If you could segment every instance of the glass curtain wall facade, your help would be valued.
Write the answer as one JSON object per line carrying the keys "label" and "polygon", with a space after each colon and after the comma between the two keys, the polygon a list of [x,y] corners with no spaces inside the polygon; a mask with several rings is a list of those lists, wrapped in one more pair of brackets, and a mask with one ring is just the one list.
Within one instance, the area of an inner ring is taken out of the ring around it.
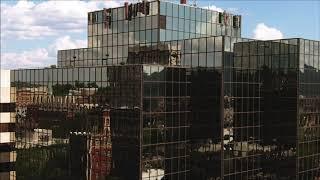
{"label": "glass curtain wall facade", "polygon": [[[234,15],[224,12],[224,13],[201,8],[161,1],[152,1],[145,3],[131,4],[127,6],[97,11],[88,13],[88,48],[65,50],[58,51],[58,66],[62,67],[79,66],[90,66],[112,64],[132,64],[133,62],[129,60],[133,56],[139,56],[142,52],[149,51],[148,57],[145,63],[155,63],[159,62],[158,58],[165,53],[175,54],[178,49],[170,49],[170,47],[163,46],[162,42],[175,40],[179,40],[213,36],[221,36],[223,35],[235,37],[240,37],[241,27],[241,17],[238,15]],[[137,5],[138,11],[134,10]],[[134,64],[141,63],[136,61]]]}
{"label": "glass curtain wall facade", "polygon": [[158,51],[154,49],[137,45],[137,49],[131,53],[129,53],[129,56],[125,58],[128,64],[156,64],[176,66],[191,67],[213,67],[222,69],[223,64],[223,60],[230,67],[233,60],[233,44],[237,42],[250,41],[250,39],[244,38],[240,38],[224,36],[210,36],[212,37],[195,38],[191,39],[179,40],[175,40],[159,42],[158,47],[162,49]]}
{"label": "glass curtain wall facade", "polygon": [[190,122],[191,118],[190,93],[189,89],[190,85],[190,73],[184,68],[169,68],[165,69],[162,67],[155,68],[151,66],[145,66],[144,69],[143,112],[142,114],[143,122],[142,126],[143,130],[143,143],[141,169],[142,167],[142,179],[161,179],[184,180],[189,179],[190,173],[190,167],[189,136]]}
{"label": "glass curtain wall facade", "polygon": [[99,179],[104,178],[112,174],[109,166],[112,155],[112,141],[110,129],[103,112],[112,108],[120,108],[125,107],[132,108],[142,108],[141,99],[142,66],[105,67],[56,68],[17,70],[11,71],[11,84],[16,90],[12,92],[12,97],[16,97],[17,111],[16,121],[17,153],[17,179],[57,179]]}
{"label": "glass curtain wall facade", "polygon": [[249,58],[250,52],[254,52],[256,50],[250,46],[251,42],[238,43],[245,45],[239,46],[235,42],[234,51],[234,56],[231,58],[225,58],[224,75],[224,94],[223,98],[224,102],[224,107],[223,136],[223,178],[228,180],[239,179],[258,179],[258,176],[261,171],[260,160],[262,146],[261,141],[261,115],[262,111],[261,98],[261,68],[258,63],[257,59]]}
{"label": "glass curtain wall facade", "polygon": [[[145,151],[151,153],[147,157],[154,158],[153,154],[158,153],[162,155],[165,149],[167,158],[164,164],[159,165],[160,160],[153,163],[141,161],[136,154],[139,150],[138,137],[127,145],[129,137],[134,139],[132,133],[126,136],[122,133],[121,137],[112,133],[119,134],[111,127],[111,136],[118,139],[112,142],[112,153],[117,153],[111,158],[115,164],[114,173],[120,176],[124,170],[129,168],[133,172],[125,174],[131,177],[150,179],[162,177],[169,179],[179,178],[184,179],[189,177],[199,179],[218,179],[225,174],[222,167],[229,159],[224,162],[222,154],[227,145],[233,138],[228,121],[233,122],[234,105],[223,105],[230,99],[221,97],[230,96],[239,96],[232,93],[233,73],[233,46],[234,42],[249,41],[249,39],[220,36],[175,41],[166,41],[162,43],[169,50],[178,50],[177,56],[167,56],[163,58],[167,63],[171,61],[180,62],[180,67],[188,67],[189,85],[175,85],[148,83],[147,77],[144,86],[152,89],[143,89],[147,94],[143,105],[148,104],[152,107],[158,104],[154,111],[160,111],[159,115],[153,112],[145,113],[142,117],[153,123],[159,123],[165,120],[165,126],[171,127],[171,131],[164,131],[161,124],[154,125],[143,131],[153,138],[158,137],[159,144],[167,142],[173,146],[163,145],[159,147],[153,142],[145,147]],[[39,70],[38,78],[47,79],[58,78],[64,84],[63,78],[77,78],[72,80],[75,87],[91,88],[100,87],[100,80],[103,89],[106,80],[101,80],[100,70],[94,69],[104,69],[104,65],[95,67],[63,68]],[[117,118],[111,118],[111,126],[114,122],[113,119],[129,117],[120,113],[126,114],[120,105],[114,106],[116,111],[110,110],[110,114]],[[123,97],[127,97],[125,91],[121,95],[109,94],[101,90],[103,103],[107,97],[111,96],[113,101],[118,101]],[[156,81],[162,81],[164,76],[159,73],[151,73]],[[179,87],[184,89],[191,100],[187,101],[183,92],[178,92]],[[129,118],[139,118],[132,107],[127,113],[135,115]],[[123,80],[121,88],[127,87],[129,82]],[[43,75],[43,71],[50,71],[50,77]],[[124,164],[122,157],[129,157],[125,160],[132,162]],[[154,87],[156,95],[148,94]],[[29,78],[29,75],[18,75],[22,78]],[[178,78],[182,76],[174,73],[173,78]],[[127,156],[120,152],[130,152]],[[142,52],[140,56],[145,56],[146,52]],[[154,148],[159,148],[162,150],[153,151]],[[159,70],[151,68],[151,72]],[[64,90],[65,86],[57,87]],[[128,74],[136,73],[127,71]],[[111,84],[116,83],[116,78]],[[183,152],[177,151],[178,147]],[[83,167],[78,167],[79,172]],[[164,107],[166,113],[162,113]],[[181,106],[176,105],[183,102]],[[203,89],[198,87],[208,87]],[[95,76],[94,72],[99,73]],[[184,149],[186,154],[183,154]]]}
{"label": "glass curtain wall facade", "polygon": [[121,7],[101,10],[88,13],[88,48],[62,50],[58,50],[58,68],[30,69],[15,70],[11,72],[11,97],[16,103],[16,121],[17,179],[88,179],[92,180],[108,178],[149,180],[162,179],[238,180],[259,179],[271,180],[284,179],[289,180],[294,179],[313,180],[319,177],[319,105],[319,65],[319,42],[300,39],[287,39],[271,41],[255,41],[240,37],[241,16],[157,0],[125,5]]}
{"label": "glass curtain wall facade", "polygon": [[306,39],[298,39],[299,51],[299,66],[298,92],[297,129],[297,142],[297,155],[298,159],[297,164],[297,178],[309,180],[313,179],[320,178],[320,42]]}
{"label": "glass curtain wall facade", "polygon": [[[264,179],[285,179],[289,180],[294,179],[315,179],[319,178],[319,116],[319,105],[318,101],[319,97],[319,42],[315,41],[300,39],[285,39],[273,41],[260,41],[235,43],[235,58],[247,59],[250,63],[253,61],[255,66],[259,67],[260,71],[260,79],[256,82],[260,82],[260,98],[257,102],[261,105],[262,111],[258,123],[260,125],[259,132],[260,142],[257,148]],[[240,61],[235,59],[235,63]],[[249,49],[244,51],[242,49]]]}
{"label": "glass curtain wall facade", "polygon": [[222,160],[221,156],[223,151],[222,128],[221,124],[223,115],[222,107],[223,107],[222,91],[223,83],[222,79],[223,74],[221,69],[216,69],[212,67],[201,67],[192,69],[191,88],[191,105],[192,119],[190,127],[190,132],[191,170],[191,179],[220,179],[222,174],[221,173]]}
{"label": "glass curtain wall facade", "polygon": [[17,98],[17,129],[16,133],[17,139],[17,179],[57,178],[98,179],[109,177],[120,177],[124,179],[154,179],[158,178],[173,179],[186,179],[190,171],[188,164],[190,159],[187,147],[190,116],[190,95],[187,89],[190,85],[185,68],[180,68],[157,66],[129,65],[125,66],[115,66],[45,69],[12,70],[12,85],[16,90],[12,92],[12,96]]}

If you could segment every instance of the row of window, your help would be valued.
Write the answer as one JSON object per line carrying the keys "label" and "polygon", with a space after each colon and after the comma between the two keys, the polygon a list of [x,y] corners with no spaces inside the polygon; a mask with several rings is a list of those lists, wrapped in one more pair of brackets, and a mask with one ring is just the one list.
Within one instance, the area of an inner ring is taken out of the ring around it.
{"label": "row of window", "polygon": [[[123,7],[117,7],[119,8],[115,8],[107,9],[110,11],[111,21],[115,21],[124,20],[126,19],[125,8]],[[88,24],[99,23],[103,22],[104,20],[104,10],[101,11],[89,12],[88,17]],[[132,17],[133,19],[146,16],[153,15],[157,15],[158,13],[158,2],[154,1],[156,2],[150,2],[149,7],[149,14],[147,14],[147,15],[140,12],[138,12],[136,17]]]}
{"label": "row of window", "polygon": [[[120,21],[112,22],[110,26],[106,27],[104,23],[100,23],[96,24],[88,25],[88,36],[92,36],[106,34],[111,34],[127,32],[132,32],[141,30],[158,29],[160,28],[158,21],[158,16],[151,16],[149,17],[137,18],[137,19],[130,21]],[[163,21],[160,22],[166,24],[165,19],[161,18]]]}
{"label": "row of window", "polygon": [[[207,52],[222,51],[223,47],[222,40],[223,42],[223,37],[220,36],[216,37],[200,38],[196,39],[179,41],[169,41],[162,44],[145,44],[149,46],[144,46],[144,44],[141,44],[137,47],[133,46],[129,46],[129,49],[132,49],[132,51],[139,51],[150,48],[154,49],[173,50],[181,51],[182,54],[187,53]],[[103,48],[92,48],[94,49],[86,48],[82,49],[64,50],[58,51],[58,60],[59,62],[67,60],[71,61],[74,60],[90,59],[103,58],[124,57],[128,56],[127,53],[127,46],[115,46],[108,48],[109,47]],[[226,38],[227,45],[232,43],[229,42],[235,40],[233,39]],[[102,49],[104,53],[98,53],[99,51],[102,52]],[[107,55],[109,57],[104,57],[103,55]],[[225,48],[230,49],[230,46]],[[108,43],[112,43],[109,40]],[[113,54],[113,51],[115,55],[111,55]]]}
{"label": "row of window", "polygon": [[316,55],[320,55],[320,41],[316,41],[303,39],[299,39],[300,53]]}
{"label": "row of window", "polygon": [[[218,23],[219,21],[219,15],[223,13],[219,12],[213,10],[195,7],[180,5],[168,2],[162,2],[161,0],[160,5],[160,15],[171,17],[187,19],[200,22],[205,22]],[[118,8],[114,8],[110,10],[111,12],[111,21],[115,21],[124,20],[126,19],[125,9],[124,7],[120,7]],[[104,13],[103,9],[102,11],[90,12],[88,16],[88,24],[96,23],[100,23],[104,21],[103,17]],[[152,15],[157,15],[158,13],[158,2],[150,2],[149,8],[149,14],[145,14],[140,12],[138,12],[136,17],[142,17]],[[227,24],[231,24],[233,18],[229,18],[230,23]],[[227,14],[231,17],[234,17],[230,14]],[[133,19],[135,19],[134,16]]]}
{"label": "row of window", "polygon": [[[167,64],[165,65],[171,64],[184,66],[199,67],[214,67],[221,68],[222,66],[222,52],[215,52],[210,53],[203,53],[185,54],[180,56],[177,62],[175,58],[166,57],[161,57],[153,59],[149,59],[152,60],[148,63],[156,63],[163,62],[160,64]],[[60,61],[58,62],[60,66],[64,67],[85,66],[115,65],[123,63],[125,64],[134,62],[135,63],[145,63],[148,61],[138,61],[140,60],[134,61],[128,61],[128,58],[102,58],[101,55],[99,59],[99,57],[95,57],[95,59],[91,59],[75,61],[70,60],[64,61]]]}
{"label": "row of window", "polygon": [[298,54],[298,45],[289,45],[284,43],[272,42],[256,42],[246,42],[236,43],[234,47],[235,59],[234,63],[238,64],[238,67],[241,67],[241,61],[236,59],[239,57],[243,60],[248,63],[250,59],[254,64],[259,59],[259,64],[263,65],[263,61],[265,61],[264,65],[270,64],[269,65],[274,68],[298,68],[298,62],[300,69],[307,68],[311,68],[320,69],[320,56],[312,54],[301,54],[303,53]]}
{"label": "row of window", "polygon": [[[113,64],[109,62],[107,63],[102,63],[103,60],[107,61],[118,62],[126,62],[126,60],[114,60],[114,58],[128,57],[129,53],[128,50],[128,46],[116,46],[118,43],[123,42],[123,37],[127,37],[128,33],[124,33],[124,36],[119,34],[112,35],[105,36],[104,38],[99,40],[100,44],[108,45],[107,47],[99,48],[88,48],[78,49],[64,50],[58,51],[58,65],[61,66],[61,64],[65,65],[72,66],[72,64],[76,64],[80,66],[92,65]],[[160,49],[172,51],[177,51],[182,56],[186,53],[208,52],[219,51],[232,51],[235,42],[243,41],[247,41],[250,39],[234,38],[222,36],[218,36],[216,37],[211,37],[190,39],[184,40],[174,41],[170,41],[164,42],[160,44],[139,44],[139,46],[129,45],[129,50],[135,52],[137,51],[142,52],[148,52],[148,49],[155,49],[153,50]],[[232,57],[228,53],[225,57],[227,65],[231,65],[232,61]],[[78,63],[78,61],[88,60],[91,62]],[[101,61],[91,63],[93,58],[94,60],[98,59]],[[185,64],[190,64],[187,59]],[[63,63],[64,61],[68,61],[67,63]],[[103,36],[97,36],[101,38]],[[204,63],[199,63],[202,65]],[[120,40],[119,42],[116,40]],[[224,38],[224,45],[223,43]]]}
{"label": "row of window", "polygon": [[[88,25],[88,37],[97,35],[110,34],[122,33],[138,31],[142,31],[154,29],[164,29],[177,31],[182,32],[186,32],[204,34],[216,36],[218,32],[223,32],[220,34],[227,35],[231,35],[231,33],[227,34],[224,29],[226,29],[231,32],[235,31],[236,32],[240,32],[240,29],[235,29],[231,27],[227,26],[222,26],[221,24],[201,22],[187,20],[175,18],[160,16],[158,23],[158,20],[158,16],[153,16],[149,17],[136,19],[135,21],[119,21],[110,23],[110,26],[107,26],[103,23]],[[240,34],[234,34],[239,35]],[[236,36],[239,37],[241,36]]]}
{"label": "row of window", "polygon": [[296,53],[305,54],[316,55],[320,55],[320,43],[319,41],[315,41],[302,39],[282,39],[284,40],[264,41],[255,41],[248,43],[249,42],[239,43],[235,48],[235,53],[241,55],[246,55],[251,54],[249,55],[278,54],[289,54]]}
{"label": "row of window", "polygon": [[18,87],[28,86],[26,83],[41,82],[72,82],[76,81],[81,82],[100,82],[113,81],[120,82],[124,80],[141,80],[142,73],[146,82],[160,81],[181,82],[181,81],[185,82],[187,78],[185,68],[165,68],[161,66],[143,66],[143,73],[141,66],[137,65],[131,65],[127,66],[119,66],[97,67],[70,68],[48,69],[40,69],[18,70],[12,71],[11,85]]}
{"label": "row of window", "polygon": [[124,79],[132,80],[141,78],[141,66],[128,66],[124,67],[120,66],[117,67],[113,66],[106,67],[92,67],[74,68],[44,69],[36,69],[20,70],[16,70],[11,72],[11,78],[12,76],[11,82],[21,81],[24,82],[47,82],[68,81],[76,81],[74,80],[83,81],[112,81]]}
{"label": "row of window", "polygon": [[[162,42],[158,43],[154,43],[150,44],[150,42],[157,42],[158,35],[156,30],[151,31],[141,31],[133,33],[126,33],[116,34],[105,36],[99,36],[89,37],[89,47],[102,47],[100,46],[111,48],[115,48],[122,45],[137,48],[134,50],[139,50],[138,47],[142,49],[147,47],[157,48],[157,46],[161,46],[163,44],[168,44],[167,48],[177,50],[186,50],[185,54],[186,53],[190,53],[188,50],[191,45],[194,53],[198,52],[203,52],[222,51],[222,42],[223,36],[209,37],[196,37],[189,39],[184,40],[184,35],[192,35],[188,33],[182,33],[182,40],[172,40],[174,36],[170,37],[174,31],[164,30],[160,30],[160,36]],[[232,47],[230,47],[233,43],[237,41],[241,41],[243,39],[240,39],[225,37],[225,41],[226,51],[230,51]],[[59,52],[67,51],[71,51],[82,50],[80,49],[73,49],[69,50],[63,50]],[[149,43],[145,44],[146,39]],[[58,57],[60,55],[58,50]],[[89,49],[88,47],[83,49]],[[177,39],[180,35],[176,37]]]}
{"label": "row of window", "polygon": [[289,44],[276,42],[268,41],[251,41],[253,42],[248,42],[236,43],[234,51],[236,56],[241,56],[256,55],[260,55],[285,54],[283,55],[292,54],[297,54],[298,52],[298,46],[293,44]]}
{"label": "row of window", "polygon": [[[188,19],[199,22],[204,22],[219,23],[219,15],[223,13],[215,11],[212,10],[196,7],[185,6],[171,3],[167,2],[160,2],[160,15],[162,15],[172,17],[176,17],[181,18]],[[227,24],[231,25],[233,23],[231,23],[233,18],[228,18],[229,23]],[[230,17],[234,17],[230,14],[229,15]]]}

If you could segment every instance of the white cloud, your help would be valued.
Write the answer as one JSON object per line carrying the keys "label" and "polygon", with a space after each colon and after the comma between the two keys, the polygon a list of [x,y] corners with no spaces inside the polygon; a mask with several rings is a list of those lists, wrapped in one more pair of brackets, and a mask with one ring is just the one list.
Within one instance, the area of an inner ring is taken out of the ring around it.
{"label": "white cloud", "polygon": [[224,12],[225,10],[230,13],[235,14],[239,14],[239,8],[232,7],[224,9],[221,8],[214,5],[210,5],[202,8],[208,9],[219,12]]}
{"label": "white cloud", "polygon": [[69,49],[83,48],[87,47],[87,41],[85,40],[74,40],[70,38],[71,37],[67,35],[56,39],[53,44],[51,44],[48,48],[50,55],[52,55],[56,56],[58,50]]}
{"label": "white cloud", "polygon": [[256,27],[253,32],[254,34],[254,39],[264,40],[281,39],[283,38],[283,33],[279,30],[273,27],[269,27],[263,23],[258,23]]}
{"label": "white cloud", "polygon": [[211,5],[207,7],[209,9],[215,11],[221,12],[225,11],[221,8],[214,5]]}
{"label": "white cloud", "polygon": [[19,1],[15,4],[1,3],[1,37],[6,38],[10,37],[22,39],[30,39],[41,38],[45,36],[62,35],[60,34],[79,32],[85,32],[87,28],[87,13],[105,7],[112,7],[119,6],[121,2],[114,0],[108,1],[40,1],[38,4],[30,1]]}
{"label": "white cloud", "polygon": [[31,50],[27,51],[24,51],[20,53],[9,52],[1,53],[1,68],[5,69],[20,68],[24,68],[41,67],[52,64],[55,64],[55,58],[53,57],[49,57],[47,49],[43,48],[38,48],[36,49]]}
{"label": "white cloud", "polygon": [[227,8],[227,12],[229,12],[235,14],[239,14],[239,8],[229,7],[231,8]]}
{"label": "white cloud", "polygon": [[57,64],[57,50],[64,49],[74,49],[84,47],[86,47],[87,43],[86,40],[76,40],[71,38],[71,37],[67,35],[58,38],[50,45],[46,48],[38,48],[30,50],[19,52],[5,52],[1,53],[1,68],[5,69],[26,68],[41,67],[48,66],[53,64]]}
{"label": "white cloud", "polygon": [[[56,64],[56,58],[57,50],[62,49],[71,49],[83,47],[86,47],[86,40],[79,40],[71,39],[70,35],[77,33],[85,36],[82,38],[86,39],[85,35],[87,30],[87,13],[93,11],[107,7],[111,7],[120,6],[122,2],[117,0],[111,0],[107,1],[38,1],[34,2],[28,1],[21,1],[11,4],[5,2],[1,2],[0,12],[1,18],[1,25],[0,29],[1,33],[1,68],[9,69],[18,68],[22,68],[41,67]],[[56,38],[53,43],[40,48],[22,51],[10,51],[8,44],[12,43],[12,39],[18,40],[47,39],[49,35]],[[3,52],[4,48],[7,51]]]}

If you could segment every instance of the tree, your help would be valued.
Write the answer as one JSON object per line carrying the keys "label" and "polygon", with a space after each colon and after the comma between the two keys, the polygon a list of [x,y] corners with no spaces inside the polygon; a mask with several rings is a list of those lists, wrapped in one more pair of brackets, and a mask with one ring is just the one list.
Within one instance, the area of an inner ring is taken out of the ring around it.
{"label": "tree", "polygon": [[98,86],[95,82],[91,82],[87,84],[87,87],[90,88],[98,88]]}
{"label": "tree", "polygon": [[53,91],[53,95],[58,96],[64,96],[68,95],[69,91],[69,90],[73,89],[73,86],[70,84],[56,84],[52,86]]}
{"label": "tree", "polygon": [[85,84],[76,80],[75,83],[75,87],[78,88],[84,88],[85,86]]}
{"label": "tree", "polygon": [[17,149],[16,169],[17,175],[17,179],[25,180],[34,179],[32,180],[55,179],[63,180],[66,179],[70,179],[68,173],[68,161],[69,157],[68,156],[70,152],[69,151],[68,145],[63,144],[54,145],[45,147],[34,147],[27,149]]}

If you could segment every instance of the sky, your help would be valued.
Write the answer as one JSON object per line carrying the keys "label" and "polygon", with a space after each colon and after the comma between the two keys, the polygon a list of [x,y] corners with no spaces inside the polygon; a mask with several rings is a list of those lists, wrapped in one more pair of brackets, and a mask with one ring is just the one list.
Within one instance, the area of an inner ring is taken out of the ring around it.
{"label": "sky", "polygon": [[[1,19],[0,33],[1,53],[1,69],[8,69],[42,67],[56,64],[56,58],[57,50],[66,49],[82,48],[87,46],[87,12],[104,8],[122,6],[123,0],[91,0],[83,1],[77,0],[59,1],[43,1],[45,0],[27,1],[1,0],[1,7],[0,11]],[[253,38],[264,40],[273,39],[301,37],[308,39],[320,40],[320,0],[207,0],[197,0],[197,7],[204,7],[220,11],[226,10],[231,13],[242,15],[242,37]],[[191,4],[194,0],[188,0]],[[130,0],[136,2],[139,0]],[[177,0],[172,1],[179,2]]]}

